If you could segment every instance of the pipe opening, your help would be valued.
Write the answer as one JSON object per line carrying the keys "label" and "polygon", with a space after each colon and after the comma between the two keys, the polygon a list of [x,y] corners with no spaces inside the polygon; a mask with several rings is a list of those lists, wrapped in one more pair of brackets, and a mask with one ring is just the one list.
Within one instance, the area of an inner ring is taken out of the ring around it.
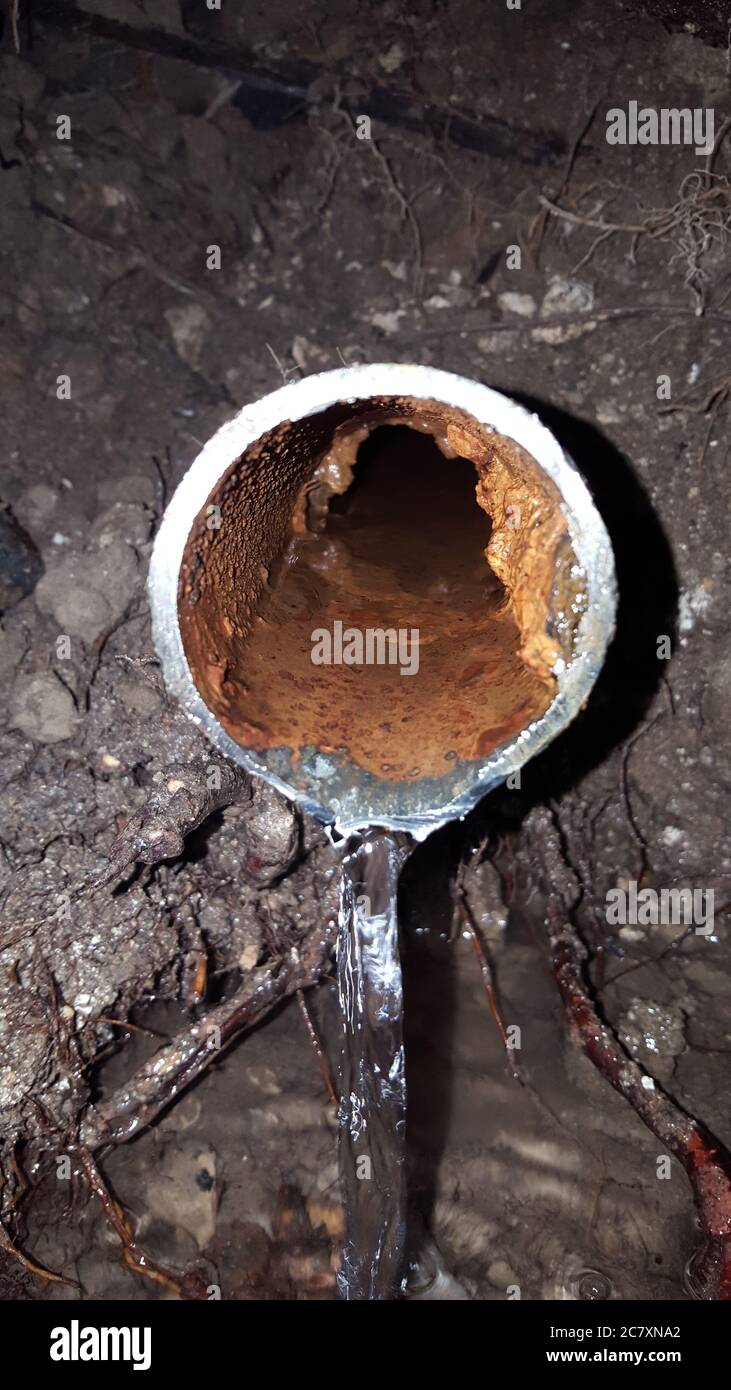
{"label": "pipe opening", "polygon": [[193,681],[209,708],[234,740],[249,749],[314,749],[341,757],[383,780],[402,781],[442,775],[457,761],[483,759],[546,711],[555,694],[557,663],[569,661],[583,601],[583,577],[576,562],[556,487],[523,449],[450,406],[407,398],[368,398],[335,406],[297,422],[284,422],[252,444],[218,484],[193,526],[184,552],[179,593],[180,630]]}

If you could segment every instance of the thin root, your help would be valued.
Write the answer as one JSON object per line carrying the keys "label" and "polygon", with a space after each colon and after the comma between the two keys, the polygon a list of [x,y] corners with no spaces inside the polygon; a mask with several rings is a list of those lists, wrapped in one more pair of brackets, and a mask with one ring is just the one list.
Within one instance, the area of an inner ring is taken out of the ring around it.
{"label": "thin root", "polygon": [[624,1097],[655,1136],[684,1167],[693,1189],[703,1231],[703,1243],[692,1259],[692,1280],[702,1300],[731,1301],[731,1154],[704,1127],[675,1104],[623,1049],[605,1024],[600,1020],[584,983],[583,970],[585,951],[559,899],[554,896],[548,901],[546,917],[555,975],[572,1037],[605,1078]]}

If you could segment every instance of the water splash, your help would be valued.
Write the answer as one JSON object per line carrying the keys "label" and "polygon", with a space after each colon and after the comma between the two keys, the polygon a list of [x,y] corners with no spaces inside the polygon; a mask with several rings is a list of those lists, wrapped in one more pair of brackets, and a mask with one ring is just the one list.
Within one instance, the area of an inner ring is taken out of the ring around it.
{"label": "water splash", "polygon": [[349,840],[342,863],[337,960],[338,991],[343,1025],[343,1043],[340,1074],[340,1175],[346,1211],[346,1240],[338,1282],[341,1295],[346,1300],[381,1300],[396,1296],[404,1258],[406,1193],[405,1147],[406,1095],[402,1022],[403,1000],[396,903],[399,872],[413,844],[407,836],[371,829]]}

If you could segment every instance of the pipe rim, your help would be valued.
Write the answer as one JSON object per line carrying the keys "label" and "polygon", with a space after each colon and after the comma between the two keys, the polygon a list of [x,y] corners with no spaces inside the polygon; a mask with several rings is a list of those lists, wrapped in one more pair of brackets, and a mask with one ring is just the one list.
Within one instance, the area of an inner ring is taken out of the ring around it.
{"label": "pipe rim", "polygon": [[[570,723],[587,699],[599,673],[615,627],[616,595],[614,560],[609,536],[584,480],[549,429],[521,404],[483,384],[440,369],[414,364],[373,363],[335,369],[289,383],[244,408],[214,434],[194,460],[169,501],[153,546],[148,581],[153,639],[167,690],[220,753],[272,785],[304,810],[344,834],[373,823],[405,831],[420,839],[446,821],[469,812],[482,797],[537,754]],[[440,791],[447,778],[424,779],[408,784],[380,782],[353,768],[353,793],[334,797],[327,795],[328,777],[311,776],[311,789],[297,790],[261,762],[261,755],[234,742],[197,691],[185,654],[178,619],[178,587],[181,564],[192,525],[220,479],[254,441],[283,421],[295,422],[337,404],[377,396],[406,396],[430,400],[468,412],[483,426],[520,444],[557,487],[576,558],[586,575],[588,605],[578,624],[574,657],[557,675],[557,694],[543,715],[483,760],[458,763],[464,785]],[[391,797],[382,792],[387,786],[401,790]],[[439,804],[429,804],[428,795],[443,797]]]}

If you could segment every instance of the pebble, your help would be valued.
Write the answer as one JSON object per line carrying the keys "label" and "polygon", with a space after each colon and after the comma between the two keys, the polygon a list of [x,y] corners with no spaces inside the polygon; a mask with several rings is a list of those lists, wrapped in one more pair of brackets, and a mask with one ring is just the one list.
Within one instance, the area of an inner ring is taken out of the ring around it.
{"label": "pebble", "polygon": [[164,316],[168,324],[178,356],[193,370],[197,370],[202,361],[204,346],[211,328],[211,321],[205,310],[200,305],[188,304],[167,309]]}
{"label": "pebble", "polygon": [[525,318],[532,318],[537,312],[536,302],[532,295],[510,291],[498,294],[498,304],[504,312],[512,313]]}
{"label": "pebble", "polygon": [[487,1271],[488,1279],[493,1286],[500,1288],[504,1290],[511,1285],[517,1285],[519,1282],[514,1272],[505,1260],[496,1260],[491,1263]]}
{"label": "pebble", "polygon": [[24,491],[14,508],[21,522],[31,530],[44,527],[48,525],[58,504],[59,496],[56,490],[44,484],[36,484]]}
{"label": "pebble", "polygon": [[497,332],[480,336],[477,341],[477,345],[480,351],[488,355],[495,354],[504,356],[514,350],[518,345],[518,335],[513,331]]}
{"label": "pebble", "polygon": [[381,67],[386,73],[392,73],[402,66],[405,59],[405,55],[402,46],[398,43],[394,43],[387,51],[379,56],[378,60]]}
{"label": "pebble", "polygon": [[592,286],[588,282],[570,280],[562,277],[552,277],[541,307],[541,316],[546,317],[564,314],[587,313],[593,308],[594,294]]}
{"label": "pebble", "polygon": [[264,1064],[255,1064],[250,1066],[245,1070],[245,1074],[252,1085],[265,1094],[272,1096],[281,1094],[282,1089],[278,1082],[276,1074],[272,1068]]}
{"label": "pebble", "polygon": [[405,315],[405,310],[399,309],[398,310],[385,312],[375,312],[370,317],[370,323],[375,327],[379,329],[386,334],[390,335],[399,331],[399,319]]}
{"label": "pebble", "polygon": [[116,502],[97,518],[89,532],[90,538],[101,548],[107,546],[121,538],[129,545],[137,547],[143,546],[149,539],[152,527],[152,516],[145,506],[124,502]]}
{"label": "pebble", "polygon": [[36,589],[36,600],[41,611],[52,614],[63,634],[78,637],[89,647],[123,616],[138,586],[138,561],[134,550],[124,539],[104,534],[105,543],[84,552],[64,555],[51,564]]}
{"label": "pebble", "polygon": [[11,701],[9,715],[10,727],[18,730],[36,742],[46,744],[55,744],[71,737],[80,718],[71,694],[54,673],[48,672],[21,678],[16,682]]}

